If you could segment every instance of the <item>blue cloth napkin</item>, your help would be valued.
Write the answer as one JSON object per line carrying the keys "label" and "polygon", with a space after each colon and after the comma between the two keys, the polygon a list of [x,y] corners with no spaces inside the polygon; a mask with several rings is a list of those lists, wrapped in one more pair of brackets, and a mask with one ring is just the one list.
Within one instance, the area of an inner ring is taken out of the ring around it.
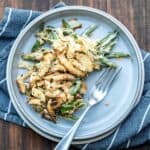
{"label": "blue cloth napkin", "polygon": [[[145,84],[143,92],[141,99],[139,103],[134,109],[124,122],[121,123],[121,124],[112,135],[100,141],[94,143],[83,145],[79,145],[78,148],[90,150],[111,149],[122,148],[134,146],[142,144],[146,142],[150,141],[150,54],[142,50],[144,65],[145,63]],[[6,68],[7,60],[10,50],[11,47],[14,41],[19,33],[28,23],[41,14],[41,12],[38,12],[30,10],[22,10],[11,8],[5,8],[5,9],[2,21],[0,23],[0,66],[1,70],[0,77],[0,118],[7,121],[15,123],[22,126],[26,126],[24,122],[17,113],[14,108],[10,100],[9,95],[7,90],[6,81],[5,76],[6,78]],[[64,3],[60,3],[56,5],[55,4],[54,8],[64,6]]]}

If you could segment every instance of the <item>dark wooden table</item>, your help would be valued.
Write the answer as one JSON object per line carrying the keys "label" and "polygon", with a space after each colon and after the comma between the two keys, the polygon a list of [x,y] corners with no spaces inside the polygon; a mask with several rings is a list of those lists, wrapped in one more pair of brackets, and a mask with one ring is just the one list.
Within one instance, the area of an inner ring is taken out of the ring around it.
{"label": "dark wooden table", "polygon": [[[150,51],[150,0],[64,0],[64,2],[68,5],[85,5],[100,9],[105,11],[111,14],[121,21],[131,32],[134,36],[138,43],[140,47]],[[51,150],[55,147],[55,143],[44,138],[40,136],[34,132],[30,129],[26,129],[11,123],[0,121],[0,150]],[[0,17],[2,17],[4,7],[8,7],[8,6],[17,8],[30,9],[44,11],[49,10],[52,6],[58,2],[60,1],[58,0],[0,0]],[[150,144],[145,144],[145,145],[138,147],[130,149],[131,150],[150,150]],[[76,148],[72,148],[70,149],[74,149]]]}

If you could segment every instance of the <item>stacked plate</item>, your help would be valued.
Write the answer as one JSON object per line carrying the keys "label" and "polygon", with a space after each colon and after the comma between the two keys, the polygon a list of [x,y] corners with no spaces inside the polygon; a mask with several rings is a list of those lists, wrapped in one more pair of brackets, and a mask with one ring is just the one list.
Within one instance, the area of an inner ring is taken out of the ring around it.
{"label": "stacked plate", "polygon": [[[24,51],[25,53],[29,52],[35,40],[34,34],[38,30],[39,26],[42,22],[46,23],[47,25],[60,26],[61,20],[68,18],[78,18],[83,25],[83,29],[77,31],[81,34],[88,25],[96,24],[100,27],[96,31],[92,36],[95,39],[100,39],[109,32],[114,30],[118,30],[120,34],[119,39],[116,46],[115,45],[114,51],[120,50],[131,55],[131,59],[126,59],[119,61],[115,62],[120,66],[122,66],[122,70],[109,92],[104,101],[92,108],[85,118],[78,131],[74,139],[73,143],[76,144],[87,143],[95,141],[103,138],[107,136],[112,133],[115,129],[127,116],[138,102],[143,88],[144,78],[144,72],[142,59],[140,51],[138,46],[132,35],[129,32],[126,27],[113,17],[106,13],[102,11],[87,7],[79,6],[68,6],[63,8],[59,8],[55,10],[51,10],[45,13],[38,17],[34,20],[20,33],[13,46],[10,53],[8,62],[7,67],[7,80],[8,88],[12,102],[18,113],[27,124],[30,127],[35,131],[41,135],[47,138],[55,141],[59,141],[67,132],[72,126],[74,122],[69,121],[62,119],[58,119],[57,123],[55,124],[42,118],[35,112],[32,109],[26,102],[26,97],[20,94],[17,87],[16,82],[16,76],[23,71],[18,69],[18,62],[20,61],[21,55]],[[86,80],[88,85],[88,89],[87,94],[100,72],[100,71],[91,73]],[[82,112],[81,110],[77,114],[79,117]]]}

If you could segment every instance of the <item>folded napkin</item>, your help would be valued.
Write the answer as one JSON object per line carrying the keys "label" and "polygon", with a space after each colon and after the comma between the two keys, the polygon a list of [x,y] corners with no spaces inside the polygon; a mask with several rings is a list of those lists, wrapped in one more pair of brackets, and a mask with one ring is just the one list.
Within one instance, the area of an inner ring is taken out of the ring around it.
{"label": "folded napkin", "polygon": [[[83,145],[78,145],[78,148],[85,149],[93,150],[106,149],[112,149],[129,147],[139,145],[144,143],[148,141],[150,141],[150,54],[142,50],[144,65],[145,63],[145,84],[143,92],[141,99],[139,103],[134,109],[124,122],[121,123],[121,124],[112,135],[100,141],[94,143]],[[0,118],[7,121],[15,123],[22,126],[26,126],[24,122],[17,113],[14,108],[10,100],[6,84],[6,69],[7,59],[12,45],[14,41],[19,33],[28,23],[41,14],[41,12],[38,12],[30,10],[22,10],[11,8],[5,8],[5,9],[2,21],[0,23],[0,66],[1,70],[0,77]],[[54,8],[64,6],[64,3],[61,2],[54,6]]]}

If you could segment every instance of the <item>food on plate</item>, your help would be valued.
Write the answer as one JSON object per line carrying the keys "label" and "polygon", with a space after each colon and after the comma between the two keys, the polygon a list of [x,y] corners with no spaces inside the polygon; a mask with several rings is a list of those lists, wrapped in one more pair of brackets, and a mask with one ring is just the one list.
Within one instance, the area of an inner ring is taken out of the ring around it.
{"label": "food on plate", "polygon": [[113,31],[103,38],[99,40],[95,40],[91,38],[92,33],[97,29],[97,25],[92,25],[85,29],[85,31],[81,34],[77,34],[75,30],[82,28],[82,24],[76,19],[74,18],[67,20],[62,19],[62,26],[58,28],[51,26],[46,26],[42,24],[39,30],[36,34],[36,41],[31,50],[31,52],[22,55],[22,60],[19,64],[19,67],[26,70],[26,73],[18,76],[16,81],[19,89],[21,93],[27,96],[28,102],[31,106],[45,118],[54,122],[57,120],[57,116],[61,116],[65,118],[71,119],[75,119],[74,113],[78,110],[86,105],[83,99],[84,94],[86,93],[87,87],[85,82],[85,78],[92,72],[95,70],[100,70],[104,67],[118,67],[111,59],[116,58],[120,58],[129,57],[129,55],[121,52],[112,52],[113,48],[116,44],[118,36],[119,35],[117,31]]}

